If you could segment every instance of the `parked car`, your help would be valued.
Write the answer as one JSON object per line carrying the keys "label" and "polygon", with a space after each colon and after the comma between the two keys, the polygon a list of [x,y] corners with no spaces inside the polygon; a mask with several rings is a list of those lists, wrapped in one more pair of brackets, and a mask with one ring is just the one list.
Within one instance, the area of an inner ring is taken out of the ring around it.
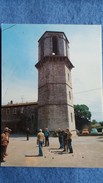
{"label": "parked car", "polygon": [[89,130],[87,129],[83,129],[82,132],[82,134],[88,135],[89,134]]}
{"label": "parked car", "polygon": [[96,128],[92,128],[91,130],[91,134],[98,134],[98,132]]}

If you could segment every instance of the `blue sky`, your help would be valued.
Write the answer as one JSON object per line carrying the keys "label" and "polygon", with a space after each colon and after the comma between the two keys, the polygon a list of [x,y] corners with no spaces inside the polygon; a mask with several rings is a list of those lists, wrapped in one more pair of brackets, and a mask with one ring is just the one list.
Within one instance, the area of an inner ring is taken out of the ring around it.
{"label": "blue sky", "polygon": [[70,43],[70,59],[75,67],[72,71],[72,82],[73,88],[74,104],[86,104],[89,108],[92,113],[92,119],[96,119],[98,121],[103,121],[102,91],[102,44],[101,25],[71,25],[49,24],[51,25],[45,24],[2,24],[2,104],[6,104],[12,100],[15,103],[26,102],[37,101],[38,97],[38,72],[34,65],[38,62],[38,41],[39,39],[45,31],[63,31],[66,35]]}

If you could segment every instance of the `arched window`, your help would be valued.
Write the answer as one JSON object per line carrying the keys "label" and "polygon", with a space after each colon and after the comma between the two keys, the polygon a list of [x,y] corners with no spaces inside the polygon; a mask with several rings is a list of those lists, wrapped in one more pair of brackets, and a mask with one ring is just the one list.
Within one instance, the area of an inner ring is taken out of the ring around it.
{"label": "arched window", "polygon": [[52,40],[53,48],[53,54],[54,52],[56,56],[58,53],[58,41],[56,36],[53,36]]}

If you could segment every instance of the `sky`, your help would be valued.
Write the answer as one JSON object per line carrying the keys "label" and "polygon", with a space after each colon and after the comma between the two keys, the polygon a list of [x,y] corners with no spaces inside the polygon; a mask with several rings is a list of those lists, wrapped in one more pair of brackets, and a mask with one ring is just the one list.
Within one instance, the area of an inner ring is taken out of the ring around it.
{"label": "sky", "polygon": [[103,121],[103,108],[102,97],[103,89],[102,82],[103,84],[102,75],[103,75],[102,70],[102,31],[101,25],[77,25],[55,24],[2,24],[2,105],[8,104],[11,100],[15,103],[28,102],[37,102],[38,98],[38,72],[35,65],[38,61],[38,41],[45,31],[59,31],[65,33],[70,43],[69,46],[70,60],[74,66],[72,70],[72,75],[73,97],[73,102],[75,105],[80,104],[84,104],[88,106],[92,116],[91,120]]}

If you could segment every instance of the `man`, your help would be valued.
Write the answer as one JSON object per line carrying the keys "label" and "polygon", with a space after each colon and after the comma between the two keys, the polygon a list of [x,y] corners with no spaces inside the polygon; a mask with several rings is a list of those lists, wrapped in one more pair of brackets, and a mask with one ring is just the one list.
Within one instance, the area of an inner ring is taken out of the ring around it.
{"label": "man", "polygon": [[64,130],[63,135],[63,140],[64,148],[63,152],[67,152],[68,150],[68,137],[67,139],[68,135],[68,134],[66,130]]}
{"label": "man", "polygon": [[27,141],[29,140],[30,130],[29,128],[26,129]]}
{"label": "man", "polygon": [[63,148],[63,134],[61,129],[59,127],[58,134],[58,135],[60,147],[59,146],[60,149]]}
{"label": "man", "polygon": [[5,127],[4,131],[6,136],[8,139],[8,143],[5,149],[5,156],[9,155],[7,153],[7,147],[9,143],[10,132],[11,134],[12,130],[7,127]]}
{"label": "man", "polygon": [[44,134],[42,131],[42,129],[40,129],[38,134],[37,135],[37,143],[39,146],[39,156],[43,156],[43,150],[42,149],[44,142],[45,139]]}
{"label": "man", "polygon": [[72,134],[69,129],[69,128],[66,129],[67,133],[67,143],[68,141],[67,151],[69,149],[70,152],[68,153],[73,153],[72,142]]}
{"label": "man", "polygon": [[49,146],[49,133],[48,128],[45,128],[44,134],[45,138],[45,146]]}
{"label": "man", "polygon": [[6,161],[4,159],[7,154],[6,151],[7,151],[7,147],[9,142],[9,138],[11,130],[11,128],[10,130],[7,126],[5,129],[4,127],[4,131],[1,135],[1,162],[2,162]]}

